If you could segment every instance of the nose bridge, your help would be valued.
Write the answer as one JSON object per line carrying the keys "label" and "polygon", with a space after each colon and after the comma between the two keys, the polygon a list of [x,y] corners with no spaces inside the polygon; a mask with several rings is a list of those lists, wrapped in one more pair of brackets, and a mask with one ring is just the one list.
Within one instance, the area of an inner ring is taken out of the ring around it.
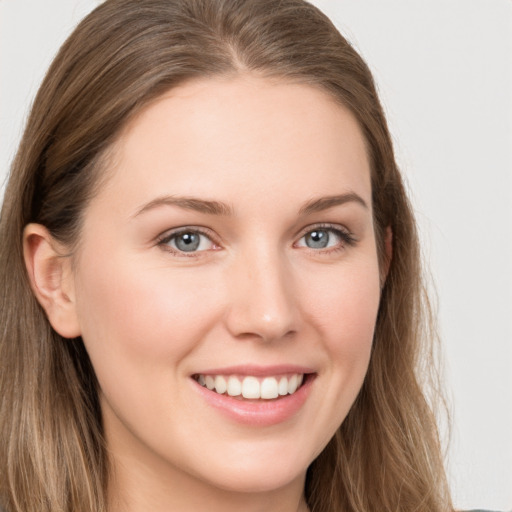
{"label": "nose bridge", "polygon": [[280,251],[278,247],[261,244],[258,248],[254,248],[240,255],[233,264],[230,291],[230,303],[227,318],[227,327],[234,336],[253,336],[269,342],[297,331],[297,314],[296,299],[293,292],[294,286],[292,273],[284,251]]}

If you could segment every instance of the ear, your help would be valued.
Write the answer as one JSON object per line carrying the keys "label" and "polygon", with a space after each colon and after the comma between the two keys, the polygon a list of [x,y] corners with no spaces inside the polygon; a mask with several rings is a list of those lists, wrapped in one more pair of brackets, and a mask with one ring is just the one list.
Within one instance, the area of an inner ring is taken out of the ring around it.
{"label": "ear", "polygon": [[384,238],[384,259],[383,266],[381,274],[381,287],[384,287],[389,271],[393,255],[393,233],[390,225],[386,227]]}
{"label": "ear", "polygon": [[53,238],[45,227],[39,224],[28,224],[24,230],[23,237],[24,259],[33,292],[46,313],[52,327],[62,336],[66,338],[75,338],[81,334],[76,310],[74,282],[71,264],[71,258],[65,254],[64,247]]}

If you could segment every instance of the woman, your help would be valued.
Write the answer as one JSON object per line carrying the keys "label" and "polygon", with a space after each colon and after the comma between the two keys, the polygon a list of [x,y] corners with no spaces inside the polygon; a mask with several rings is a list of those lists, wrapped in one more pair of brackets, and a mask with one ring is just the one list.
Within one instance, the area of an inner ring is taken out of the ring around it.
{"label": "woman", "polygon": [[383,112],[368,67],[323,14],[302,0],[108,0],[88,16],[62,47],[38,93],[11,174],[2,211],[0,264],[2,296],[0,493],[6,511],[153,510],[452,511],[433,413],[423,390],[435,339],[429,331],[428,304],[423,296],[415,224],[396,164]]}

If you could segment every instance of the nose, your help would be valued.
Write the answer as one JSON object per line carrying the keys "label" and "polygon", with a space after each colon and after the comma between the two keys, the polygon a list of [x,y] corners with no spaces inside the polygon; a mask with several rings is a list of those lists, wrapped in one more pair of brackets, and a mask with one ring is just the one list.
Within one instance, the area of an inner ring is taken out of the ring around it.
{"label": "nose", "polygon": [[284,256],[275,251],[260,251],[249,257],[240,257],[230,269],[229,284],[229,299],[225,320],[227,328],[231,335],[239,339],[253,339],[266,342],[270,342],[293,336],[299,328],[299,311],[295,292],[293,274]]}

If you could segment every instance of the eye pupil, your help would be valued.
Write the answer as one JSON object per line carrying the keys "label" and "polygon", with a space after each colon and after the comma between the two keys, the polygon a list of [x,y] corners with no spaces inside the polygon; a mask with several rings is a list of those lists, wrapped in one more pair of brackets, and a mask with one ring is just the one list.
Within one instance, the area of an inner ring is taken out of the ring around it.
{"label": "eye pupil", "polygon": [[176,237],[175,242],[177,248],[182,251],[188,252],[195,251],[199,247],[200,241],[200,236],[196,233],[189,232],[187,233],[182,233]]}
{"label": "eye pupil", "polygon": [[305,236],[306,245],[311,248],[323,248],[327,247],[329,240],[329,233],[325,230],[316,230],[309,233]]}

